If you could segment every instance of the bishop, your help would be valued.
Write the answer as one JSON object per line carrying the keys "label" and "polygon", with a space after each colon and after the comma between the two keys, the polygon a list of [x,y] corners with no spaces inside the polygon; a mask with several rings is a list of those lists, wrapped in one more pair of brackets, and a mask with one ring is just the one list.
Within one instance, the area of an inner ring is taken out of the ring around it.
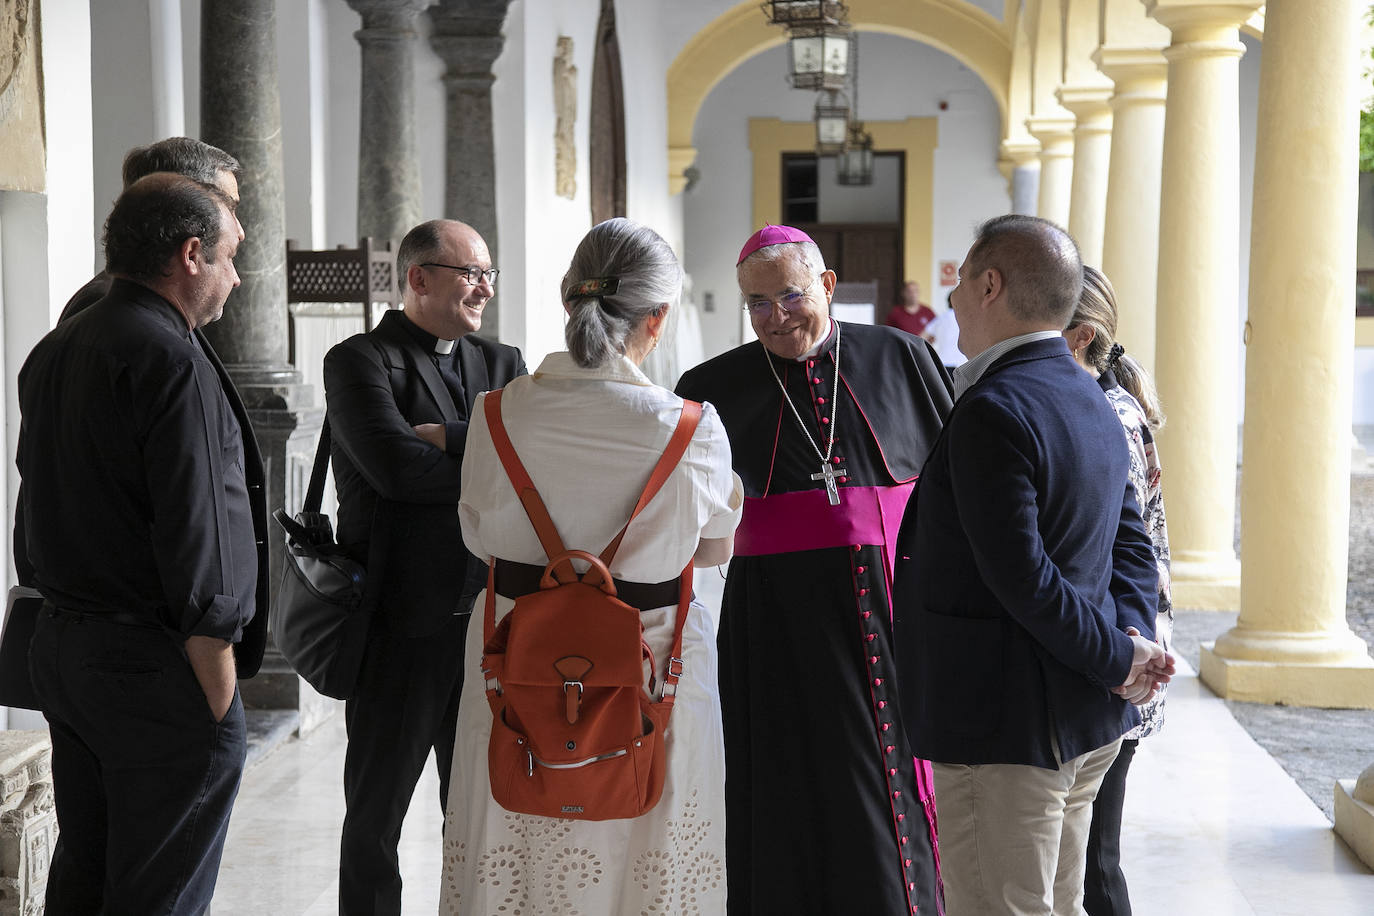
{"label": "bishop", "polygon": [[686,372],[677,393],[714,404],[725,426],[747,498],[726,583],[719,637],[720,681],[726,748],[728,912],[859,912],[881,916],[939,913],[934,804],[929,764],[913,759],[896,708],[889,591],[896,536],[909,493],[952,405],[952,382],[926,342],[897,329],[836,322],[829,316],[836,280],[813,240],[796,228],[769,225],[746,241],[736,268],[745,308],[758,338]]}

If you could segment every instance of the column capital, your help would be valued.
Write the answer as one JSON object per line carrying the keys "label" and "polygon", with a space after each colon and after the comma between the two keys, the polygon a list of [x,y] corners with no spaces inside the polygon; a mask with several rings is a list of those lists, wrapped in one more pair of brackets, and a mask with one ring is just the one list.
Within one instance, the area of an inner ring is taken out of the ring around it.
{"label": "column capital", "polygon": [[491,72],[492,66],[503,50],[505,37],[500,34],[488,35],[441,33],[436,22],[436,31],[430,37],[431,47],[446,64],[446,80],[454,78],[476,78],[481,81],[479,89],[489,86],[493,78]]}
{"label": "column capital", "polygon": [[1118,86],[1123,81],[1165,79],[1167,75],[1167,61],[1164,55],[1165,46],[1107,46],[1103,45],[1093,55],[1093,60],[1101,71]]}
{"label": "column capital", "polygon": [[999,163],[1003,161],[1009,162],[1011,168],[1027,166],[1037,163],[1041,149],[1040,142],[1028,137],[1017,139],[1009,139],[1002,141],[1000,148]]}
{"label": "column capital", "polygon": [[1030,167],[1039,168],[1039,159],[1041,148],[1039,142],[1029,137],[1003,140],[1000,146],[997,164],[999,171],[1008,182],[1012,182],[1016,169]]}
{"label": "column capital", "polygon": [[1263,0],[1143,0],[1148,14],[1171,31],[1175,44],[1181,42],[1225,38],[1227,33],[1234,33],[1265,5]]}
{"label": "column capital", "polygon": [[428,7],[428,13],[434,26],[435,36],[466,38],[501,38],[504,23],[510,0],[443,0]]}
{"label": "column capital", "polygon": [[374,38],[386,37],[384,35],[370,34],[375,32],[386,33],[393,32],[414,34],[414,26],[415,18],[424,7],[426,0],[347,0],[349,6],[363,18],[363,29],[354,34],[361,40],[365,37]]}
{"label": "column capital", "polygon": [[1072,144],[1075,121],[1072,116],[1050,115],[1028,117],[1025,123],[1028,131],[1039,142],[1041,158],[1058,155],[1067,156],[1072,154]]}
{"label": "column capital", "polygon": [[1060,104],[1074,115],[1076,123],[1075,130],[1093,129],[1106,131],[1110,130],[1111,107],[1110,102],[1115,88],[1110,84],[1102,85],[1094,85],[1062,86],[1055,92]]}

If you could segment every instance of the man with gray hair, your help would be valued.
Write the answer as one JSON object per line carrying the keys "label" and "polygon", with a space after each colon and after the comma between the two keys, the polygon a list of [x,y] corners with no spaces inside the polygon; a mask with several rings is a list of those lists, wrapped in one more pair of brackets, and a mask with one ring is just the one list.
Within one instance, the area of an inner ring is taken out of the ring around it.
{"label": "man with gray hair", "polygon": [[353,336],[332,348],[324,359],[324,376],[332,461],[338,494],[338,541],[356,560],[369,565],[369,597],[376,601],[355,694],[345,705],[348,740],[344,771],[346,811],[341,842],[339,901],[341,914],[400,914],[402,885],[396,850],[403,820],[431,749],[435,754],[440,783],[440,809],[446,804],[463,670],[464,643],[473,600],[485,583],[486,564],[465,551],[457,511],[468,420],[478,393],[499,388],[527,370],[518,349],[476,336],[498,275],[483,239],[471,226],[452,220],[433,220],[414,227],[397,250],[397,274],[403,293],[403,309],[387,312],[371,332]]}
{"label": "man with gray hair", "polygon": [[1090,806],[1126,732],[1140,721],[1136,709],[1172,671],[1172,661],[1153,640],[1158,573],[1128,475],[1129,457],[1117,416],[1094,379],[1076,364],[1062,335],[1082,291],[1082,267],[1075,243],[1061,228],[1036,217],[1009,215],[985,222],[962,265],[950,302],[960,322],[959,346],[971,359],[954,373],[959,399],[922,471],[919,488],[903,523],[894,592],[894,620],[902,708],[915,753],[932,761],[939,806],[946,895],[950,914],[1081,914]]}
{"label": "man with gray hair", "polygon": [[[225,151],[196,139],[184,137],[172,137],[129,150],[122,162],[123,187],[127,188],[143,177],[159,172],[180,174],[205,185],[217,188],[223,195],[231,211],[240,241],[246,237],[235,213],[239,200],[239,178],[241,166],[237,159]],[[103,270],[73,295],[62,311],[59,322],[71,318],[104,296],[110,285],[110,276]]]}
{"label": "man with gray hair", "polygon": [[950,381],[926,342],[895,329],[837,322],[828,313],[837,278],[807,234],[789,226],[768,226],[747,241],[737,262],[737,278],[757,339],[686,372],[676,393],[714,404],[723,422],[747,496],[725,587],[719,642],[726,759],[728,908],[731,913],[795,912],[860,913],[881,916],[938,911],[934,805],[928,764],[913,760],[897,708],[891,645],[889,588],[896,532],[916,476],[952,405]]}

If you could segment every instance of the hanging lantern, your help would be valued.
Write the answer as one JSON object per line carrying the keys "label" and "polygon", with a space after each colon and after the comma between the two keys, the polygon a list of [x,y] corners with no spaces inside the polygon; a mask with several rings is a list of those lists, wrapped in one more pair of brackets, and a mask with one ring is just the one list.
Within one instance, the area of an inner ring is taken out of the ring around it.
{"label": "hanging lantern", "polygon": [[846,25],[819,25],[791,29],[789,41],[789,80],[793,89],[843,89],[848,79],[851,31]]}
{"label": "hanging lantern", "polygon": [[844,147],[848,135],[850,110],[847,96],[837,90],[829,89],[819,94],[814,110],[814,117],[816,133],[816,144],[815,151],[817,155],[833,155],[839,153]]}
{"label": "hanging lantern", "polygon": [[867,186],[873,183],[873,164],[874,158],[872,137],[864,130],[862,122],[854,122],[849,126],[848,139],[837,158],[837,181],[839,185],[856,186]]}
{"label": "hanging lantern", "polygon": [[788,27],[796,26],[837,25],[846,21],[848,12],[846,5],[838,0],[770,0],[761,4],[770,24]]}

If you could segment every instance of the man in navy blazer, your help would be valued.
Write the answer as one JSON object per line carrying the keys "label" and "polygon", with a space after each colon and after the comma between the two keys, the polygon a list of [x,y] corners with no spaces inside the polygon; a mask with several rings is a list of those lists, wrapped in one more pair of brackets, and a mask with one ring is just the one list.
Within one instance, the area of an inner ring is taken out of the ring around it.
{"label": "man in navy blazer", "polygon": [[472,227],[453,220],[432,220],[410,230],[397,249],[397,275],[402,286],[403,310],[387,312],[371,333],[355,335],[332,348],[324,359],[324,378],[338,501],[338,540],[356,560],[367,563],[378,598],[356,690],[345,709],[348,740],[344,769],[346,811],[341,842],[339,911],[342,916],[400,916],[402,884],[396,851],[402,823],[427,758],[433,748],[439,774],[441,810],[445,808],[463,671],[464,643],[473,600],[485,582],[485,565],[464,548],[457,511],[468,418],[478,393],[499,388],[527,370],[518,349],[477,337],[483,309],[493,294],[496,276],[486,244]]}
{"label": "man in navy blazer", "polygon": [[1153,641],[1156,574],[1151,549],[1128,478],[1128,454],[1117,418],[1094,381],[1076,366],[1061,335],[1081,291],[1082,265],[1074,240],[1048,221],[1013,214],[984,223],[960,270],[960,282],[951,295],[968,363],[955,372],[957,403],[924,468],[903,524],[894,590],[894,632],[899,664],[899,697],[915,755],[933,761],[948,914],[1080,914],[1086,839],[1093,799],[1126,731],[1139,721],[1134,705],[1168,677],[1172,662]]}

